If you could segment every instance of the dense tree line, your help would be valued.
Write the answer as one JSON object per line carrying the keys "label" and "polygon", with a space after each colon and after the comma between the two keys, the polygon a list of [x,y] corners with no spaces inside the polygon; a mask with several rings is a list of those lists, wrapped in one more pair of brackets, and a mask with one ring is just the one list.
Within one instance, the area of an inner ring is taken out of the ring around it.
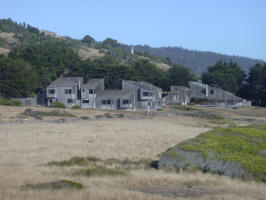
{"label": "dense tree line", "polygon": [[238,95],[243,98],[253,101],[254,104],[260,106],[266,106],[266,62],[264,65],[260,64],[257,64],[252,67],[247,75],[241,68],[238,64],[231,61],[229,62],[222,61],[218,61],[215,65],[208,67],[208,72],[202,74],[201,78],[203,82],[212,86],[219,87],[226,90],[234,93]]}

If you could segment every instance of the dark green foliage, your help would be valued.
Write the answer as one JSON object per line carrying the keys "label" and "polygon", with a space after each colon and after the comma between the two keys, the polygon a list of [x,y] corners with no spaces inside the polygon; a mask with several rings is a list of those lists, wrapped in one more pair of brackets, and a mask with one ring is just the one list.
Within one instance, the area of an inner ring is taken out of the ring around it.
{"label": "dark green foliage", "polygon": [[242,91],[244,96],[249,99],[254,101],[255,103],[255,105],[262,106],[266,106],[266,62],[264,65],[258,64],[251,68],[247,81],[247,84],[243,86],[243,90]]}
{"label": "dark green foliage", "polygon": [[118,41],[111,38],[108,38],[104,40],[101,45],[102,45],[102,47],[107,49],[119,47],[120,46],[118,42],[116,42]]}
{"label": "dark green foliage", "polygon": [[94,157],[85,157],[87,158],[81,157],[74,157],[69,160],[61,161],[53,161],[48,163],[47,165],[50,166],[72,166],[76,165],[83,166],[87,166],[91,163],[100,162],[101,160],[100,158]]}
{"label": "dark green foliage", "polygon": [[0,98],[0,105],[8,106],[7,105],[9,104],[8,100],[4,98]]}
{"label": "dark green foliage", "polygon": [[201,78],[203,82],[203,83],[207,84],[211,86],[218,87],[231,92],[236,93],[238,92],[246,76],[245,72],[241,69],[239,65],[230,61],[229,63],[220,61],[213,66],[208,67],[208,72],[204,73]]}
{"label": "dark green foliage", "polygon": [[80,106],[79,105],[75,105],[70,108],[74,109],[80,109]]}
{"label": "dark green foliage", "polygon": [[81,42],[85,44],[89,47],[92,48],[96,48],[97,46],[97,44],[95,40],[93,39],[95,38],[90,37],[92,36],[87,35],[85,36],[84,37],[81,41]]}
{"label": "dark green foliage", "polygon": [[75,189],[79,190],[83,188],[83,185],[79,183],[67,180],[61,180],[59,181],[46,183],[36,184],[28,184],[21,186],[21,189],[26,190],[44,190],[42,189],[49,190],[68,189]]}
{"label": "dark green foliage", "polygon": [[64,104],[58,101],[57,101],[52,104],[48,106],[51,108],[66,108]]}
{"label": "dark green foliage", "polygon": [[166,73],[167,73],[167,78],[168,84],[169,86],[174,85],[182,86],[186,86],[188,85],[188,81],[196,80],[196,78],[194,74],[187,68],[181,65],[174,65],[173,67],[169,69]]}
{"label": "dark green foliage", "polygon": [[26,97],[30,95],[37,86],[37,75],[33,67],[27,62],[19,58],[17,59],[13,59],[9,57],[5,56],[1,55],[3,56],[0,56],[0,92],[2,96],[7,98],[12,97]]}
{"label": "dark green foliage", "polygon": [[16,59],[22,59],[28,61],[34,68],[37,73],[38,77],[38,88],[40,91],[44,91],[48,85],[54,80],[61,75],[65,73],[65,70],[73,69],[75,67],[79,65],[80,60],[78,56],[72,48],[68,47],[68,45],[65,41],[54,39],[48,39],[50,40],[45,40],[40,43],[36,43],[28,45],[24,45],[18,48],[14,49],[9,53],[9,57]]}
{"label": "dark green foliage", "polygon": [[78,171],[74,173],[74,175],[85,176],[91,177],[92,176],[119,176],[117,175],[123,176],[127,175],[127,172],[123,170],[119,169],[113,169],[104,167],[100,167],[100,166],[95,168],[83,169]]}
{"label": "dark green foliage", "polygon": [[70,113],[66,112],[65,111],[61,112],[57,110],[49,111],[51,112],[39,111],[34,111],[31,109],[27,109],[20,115],[24,115],[39,119],[40,117],[49,116],[66,117],[76,117],[76,116]]}
{"label": "dark green foliage", "polygon": [[8,105],[13,106],[21,106],[21,102],[18,100],[11,100],[8,104]]}
{"label": "dark green foliage", "polygon": [[196,109],[192,107],[183,105],[178,105],[173,107],[175,108],[175,109],[187,111],[195,111]]}

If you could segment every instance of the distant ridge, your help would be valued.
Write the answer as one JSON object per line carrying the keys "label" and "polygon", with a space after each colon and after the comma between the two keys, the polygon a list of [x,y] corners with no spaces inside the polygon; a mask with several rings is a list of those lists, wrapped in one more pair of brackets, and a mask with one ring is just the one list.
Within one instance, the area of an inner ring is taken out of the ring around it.
{"label": "distant ridge", "polygon": [[191,71],[195,73],[196,75],[200,75],[202,73],[207,71],[208,66],[214,65],[218,60],[230,61],[231,60],[238,63],[247,73],[251,67],[258,63],[262,63],[266,62],[266,61],[256,59],[246,58],[248,57],[234,56],[226,55],[217,53],[205,51],[200,51],[190,50],[179,47],[165,47],[155,48],[145,45],[137,45],[133,47],[135,51],[143,52],[147,52],[152,55],[160,56],[164,58],[165,58],[169,57],[174,64],[180,64],[185,66],[191,69]]}

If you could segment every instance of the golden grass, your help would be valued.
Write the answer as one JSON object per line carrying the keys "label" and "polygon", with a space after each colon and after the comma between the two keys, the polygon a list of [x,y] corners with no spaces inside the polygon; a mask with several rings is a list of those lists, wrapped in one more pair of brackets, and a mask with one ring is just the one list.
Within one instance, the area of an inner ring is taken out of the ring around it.
{"label": "golden grass", "polygon": [[[200,187],[225,192],[214,194],[205,194],[196,199],[265,199],[266,195],[265,184],[241,181],[219,176],[199,173],[187,174],[178,174],[155,170],[130,170],[128,176],[110,176],[98,177],[72,176],[73,172],[86,168],[82,166],[59,167],[44,165],[48,162],[66,160],[76,156],[94,156],[104,159],[112,158],[136,160],[143,159],[157,159],[158,154],[186,139],[193,137],[209,129],[203,127],[199,127],[200,119],[166,116],[162,116],[149,119],[110,119],[70,121],[65,123],[50,123],[40,120],[28,119],[26,123],[0,123],[0,199],[7,200],[21,199],[26,200],[36,199],[40,200],[77,199],[136,199],[140,200],[153,199],[174,199],[172,197],[141,192],[137,189],[147,186],[174,187]],[[60,180],[70,180],[84,185],[84,189],[79,191],[65,190],[54,191],[50,190],[21,190],[20,186],[28,184],[38,184],[56,181]],[[26,108],[0,106],[0,121],[16,121],[16,115],[23,112]],[[103,114],[108,111],[82,110],[67,110],[77,116],[85,116],[92,117],[99,114]],[[50,111],[50,108],[32,108],[33,110]],[[127,115],[140,115],[140,113],[131,113],[123,112]],[[182,196],[178,199],[194,199],[189,196],[186,198]]]}

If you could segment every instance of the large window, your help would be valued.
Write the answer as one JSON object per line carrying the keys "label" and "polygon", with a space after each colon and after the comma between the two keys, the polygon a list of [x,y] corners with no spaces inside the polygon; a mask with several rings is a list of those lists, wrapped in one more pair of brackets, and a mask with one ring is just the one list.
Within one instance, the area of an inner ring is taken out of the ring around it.
{"label": "large window", "polygon": [[144,97],[149,96],[149,92],[143,92],[143,96],[146,96]]}
{"label": "large window", "polygon": [[89,94],[94,94],[94,89],[89,89]]}
{"label": "large window", "polygon": [[82,103],[87,104],[85,103],[89,103],[89,100],[88,99],[84,99],[83,101],[82,99]]}
{"label": "large window", "polygon": [[108,105],[112,104],[112,101],[110,100],[102,100],[102,104],[104,105]]}
{"label": "large window", "polygon": [[129,100],[124,100],[123,99],[122,104],[129,104]]}
{"label": "large window", "polygon": [[72,99],[67,99],[67,103],[73,103],[75,101]]}
{"label": "large window", "polygon": [[65,94],[72,94],[72,90],[70,89],[65,89]]}
{"label": "large window", "polygon": [[53,89],[49,89],[49,94],[55,94],[55,90]]}

